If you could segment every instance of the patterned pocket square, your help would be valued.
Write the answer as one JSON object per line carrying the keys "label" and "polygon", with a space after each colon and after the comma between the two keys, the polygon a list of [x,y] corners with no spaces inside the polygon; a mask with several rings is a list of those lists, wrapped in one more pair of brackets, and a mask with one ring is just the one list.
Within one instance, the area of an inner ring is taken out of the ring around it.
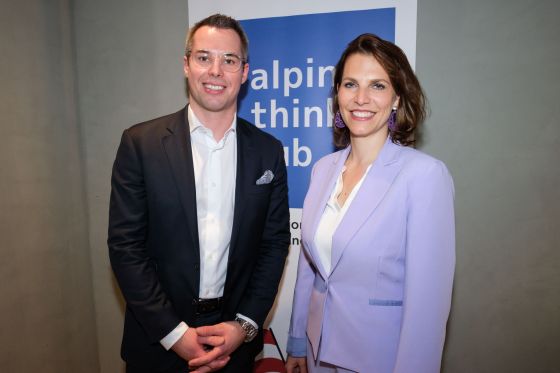
{"label": "patterned pocket square", "polygon": [[274,175],[271,170],[266,170],[262,176],[257,180],[256,181],[256,185],[262,185],[269,184],[273,179]]}

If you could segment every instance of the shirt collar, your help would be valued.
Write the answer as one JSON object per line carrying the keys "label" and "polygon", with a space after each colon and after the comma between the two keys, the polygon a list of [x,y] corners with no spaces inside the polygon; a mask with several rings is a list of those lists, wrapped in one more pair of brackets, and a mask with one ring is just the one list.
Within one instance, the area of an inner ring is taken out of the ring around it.
{"label": "shirt collar", "polygon": [[[187,110],[187,115],[189,126],[189,131],[191,134],[195,131],[200,129],[204,129],[211,132],[211,130],[206,127],[197,117],[189,104]],[[235,132],[237,123],[237,112],[235,112],[230,128],[226,132],[226,136],[230,132]]]}

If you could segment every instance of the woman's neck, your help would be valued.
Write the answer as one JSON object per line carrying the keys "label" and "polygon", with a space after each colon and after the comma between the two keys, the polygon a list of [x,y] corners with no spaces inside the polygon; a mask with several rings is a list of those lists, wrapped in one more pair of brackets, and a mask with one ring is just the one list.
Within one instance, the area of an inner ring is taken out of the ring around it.
{"label": "woman's neck", "polygon": [[347,166],[367,167],[375,161],[388,137],[361,138],[353,137],[351,139],[351,151],[346,162]]}

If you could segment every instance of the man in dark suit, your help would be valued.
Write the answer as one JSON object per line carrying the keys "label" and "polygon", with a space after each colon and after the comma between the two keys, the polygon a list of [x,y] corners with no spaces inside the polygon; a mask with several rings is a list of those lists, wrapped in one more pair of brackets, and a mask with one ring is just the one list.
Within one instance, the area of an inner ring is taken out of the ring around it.
{"label": "man in dark suit", "polygon": [[124,333],[121,354],[127,365],[127,372],[186,372],[189,368],[201,372],[216,371],[242,373],[252,371],[254,357],[262,349],[262,326],[275,298],[289,246],[289,216],[286,167],[281,142],[237,116],[237,98],[240,87],[247,79],[248,73],[246,36],[236,19],[217,14],[198,22],[189,32],[183,68],[187,79],[189,105],[179,112],[136,125],[124,131],[113,168],[108,241],[111,264],[126,302]]}

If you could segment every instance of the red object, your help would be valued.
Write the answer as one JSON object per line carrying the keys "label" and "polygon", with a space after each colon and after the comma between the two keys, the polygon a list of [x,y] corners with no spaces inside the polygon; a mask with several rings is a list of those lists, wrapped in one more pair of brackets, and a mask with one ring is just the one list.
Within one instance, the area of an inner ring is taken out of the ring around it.
{"label": "red object", "polygon": [[282,353],[271,329],[263,329],[263,335],[264,345],[263,352],[259,356],[255,362],[255,367],[253,373],[284,373],[286,372],[284,359]]}

